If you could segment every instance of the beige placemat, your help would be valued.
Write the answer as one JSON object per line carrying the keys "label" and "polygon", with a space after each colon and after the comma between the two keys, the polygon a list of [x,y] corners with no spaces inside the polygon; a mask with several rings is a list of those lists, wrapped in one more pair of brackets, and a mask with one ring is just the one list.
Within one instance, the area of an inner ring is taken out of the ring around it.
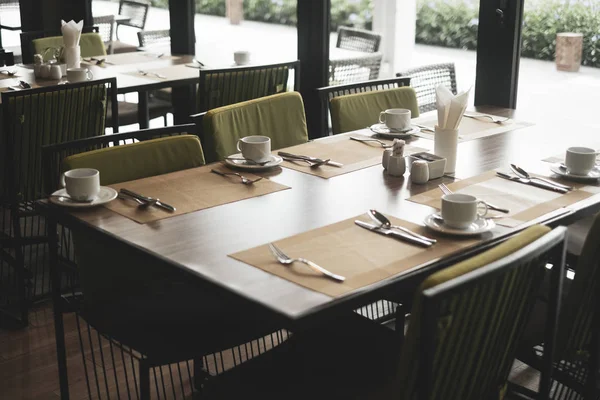
{"label": "beige placemat", "polygon": [[[509,227],[515,227],[561,208],[575,203],[600,192],[600,187],[572,183],[576,189],[566,194],[559,193],[544,189],[507,180],[496,176],[494,171],[490,171],[483,174],[467,179],[455,182],[447,185],[452,191],[472,195],[489,202],[499,207],[510,209],[510,214],[504,214],[494,211],[489,211],[489,215],[506,215],[506,218],[495,220],[497,224]],[[409,198],[408,200],[416,203],[423,204],[440,209],[443,192],[438,188]]]}
{"label": "beige placemat", "polygon": [[[533,123],[509,119],[506,123],[498,124],[478,119],[463,117],[459,126],[459,142],[463,142],[491,136],[510,131],[535,125]],[[433,128],[437,123],[437,115],[428,115],[424,117],[414,118],[413,123],[424,125]],[[433,132],[423,131],[414,135],[417,136],[429,139],[433,139]]]}
{"label": "beige placemat", "polygon": [[313,271],[305,265],[297,262],[290,266],[280,265],[271,253],[267,244],[230,255],[233,258],[313,290],[335,297],[341,296],[349,292],[410,270],[422,264],[448,255],[478,242],[482,238],[470,239],[459,239],[437,236],[425,228],[400,219],[390,218],[394,224],[403,226],[421,234],[437,239],[438,243],[428,249],[371,232],[354,224],[354,220],[359,219],[370,223],[367,216],[361,215],[356,217],[280,240],[274,243],[290,257],[303,257],[312,261],[334,273],[345,276],[346,280],[340,284]]}
{"label": "beige placemat", "polygon": [[[147,223],[212,207],[288,189],[290,188],[267,179],[263,179],[251,185],[244,185],[238,177],[224,177],[210,172],[211,169],[217,169],[224,172],[235,172],[221,165],[214,164],[205,166],[113,185],[109,186],[117,190],[124,188],[146,196],[157,198],[175,207],[176,211],[172,213],[156,207],[141,210],[137,208],[137,203],[131,200],[117,199],[107,204],[106,207],[128,218],[140,223]],[[259,178],[257,176],[243,171],[242,175],[251,179]]]}
{"label": "beige placemat", "polygon": [[[140,64],[162,60],[176,60],[182,58],[179,56],[172,56],[166,54],[160,57],[156,57],[161,53],[143,52],[130,52],[128,53],[124,53],[108,55],[101,55],[92,57],[96,59],[105,59],[106,62],[100,66],[109,67],[112,65],[117,65]],[[97,65],[95,60],[89,61],[85,61],[91,59],[88,57],[83,57],[83,62],[87,64]]]}
{"label": "beige placemat", "polygon": [[[183,79],[193,79],[199,77],[199,71],[196,69],[190,68],[183,65],[177,65],[155,69],[147,69],[142,66],[141,65],[138,71],[133,71],[125,72],[123,73],[132,76],[145,78],[158,81],[165,81]],[[145,73],[141,73],[139,70],[143,71]]]}
{"label": "beige placemat", "polygon": [[[316,168],[312,168],[306,163],[285,161],[280,165],[287,168],[328,179],[329,178],[344,174],[376,165],[382,162],[383,149],[381,145],[375,142],[366,143],[350,140],[349,136],[345,135],[332,136],[332,137],[278,150],[273,152],[275,155],[279,151],[325,159],[329,159],[343,164],[344,166],[340,168],[326,165]],[[408,155],[420,152],[427,151],[427,149],[406,145],[404,154]],[[370,135],[358,134],[351,134],[357,137],[370,138]],[[389,140],[379,139],[390,145],[393,141]]]}

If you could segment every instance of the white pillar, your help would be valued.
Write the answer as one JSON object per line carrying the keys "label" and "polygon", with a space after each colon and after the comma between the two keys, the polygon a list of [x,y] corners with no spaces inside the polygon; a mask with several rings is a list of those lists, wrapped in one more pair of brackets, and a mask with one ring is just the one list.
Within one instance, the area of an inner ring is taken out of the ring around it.
{"label": "white pillar", "polygon": [[374,0],[373,30],[383,35],[381,50],[384,54],[383,62],[387,65],[387,76],[394,76],[396,72],[411,67],[412,54],[414,49],[416,28],[416,0]]}

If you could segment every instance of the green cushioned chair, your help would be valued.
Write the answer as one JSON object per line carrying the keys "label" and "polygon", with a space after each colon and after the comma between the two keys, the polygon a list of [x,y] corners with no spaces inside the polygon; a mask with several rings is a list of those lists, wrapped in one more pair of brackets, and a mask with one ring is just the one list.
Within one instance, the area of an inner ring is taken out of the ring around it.
{"label": "green cushioned chair", "polygon": [[180,170],[198,167],[205,163],[202,147],[197,136],[191,135],[182,135],[150,140],[136,143],[106,148],[73,155],[66,158],[61,166],[63,171],[78,168],[93,168],[100,171],[101,185],[106,185],[139,179],[146,177],[164,174]]}
{"label": "green cushioned chair", "polygon": [[330,108],[333,134],[343,133],[365,128],[379,122],[379,112],[392,108],[405,108],[411,110],[412,118],[419,117],[419,111],[415,90],[407,86],[393,89],[374,91],[335,97],[330,102]]}
{"label": "green cushioned chair", "polygon": [[271,138],[271,148],[275,150],[307,142],[308,136],[303,102],[299,92],[291,92],[270,96],[209,110],[203,118],[203,137],[207,161],[221,160],[230,155],[238,152],[237,147],[238,140],[243,137],[253,135],[263,135]]}
{"label": "green cushioned chair", "polygon": [[506,391],[506,384],[513,361],[516,344],[521,334],[543,276],[547,259],[556,251],[564,251],[565,228],[550,229],[542,226],[533,226],[494,248],[429,276],[417,290],[406,339],[400,349],[398,335],[390,329],[357,315],[335,318],[317,330],[295,333],[285,344],[222,375],[206,392],[221,400],[243,395],[264,400],[317,398],[330,399],[429,399],[433,400],[502,399]]}
{"label": "green cushioned chair", "polygon": [[[106,55],[106,49],[101,36],[97,33],[93,32],[91,33],[82,33],[80,39],[81,57],[89,57]],[[36,54],[44,54],[45,60],[49,59],[51,56],[50,52],[45,51],[50,48],[55,48],[57,49],[64,45],[62,36],[55,36],[53,37],[48,37],[32,40],[33,46]]]}

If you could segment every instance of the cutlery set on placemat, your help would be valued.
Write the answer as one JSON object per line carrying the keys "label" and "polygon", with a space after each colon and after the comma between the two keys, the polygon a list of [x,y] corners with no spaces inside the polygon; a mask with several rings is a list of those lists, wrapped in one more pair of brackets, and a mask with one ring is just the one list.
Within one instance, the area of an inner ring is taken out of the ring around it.
{"label": "cutlery set on placemat", "polygon": [[138,203],[138,209],[147,209],[153,206],[170,212],[175,212],[176,208],[171,205],[164,202],[157,198],[148,197],[130,190],[122,188],[119,192],[119,198],[124,199],[129,199]]}

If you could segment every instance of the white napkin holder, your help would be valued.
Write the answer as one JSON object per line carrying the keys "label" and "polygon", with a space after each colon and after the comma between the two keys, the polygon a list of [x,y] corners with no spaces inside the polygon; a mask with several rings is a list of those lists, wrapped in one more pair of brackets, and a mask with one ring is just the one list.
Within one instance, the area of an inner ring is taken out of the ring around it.
{"label": "white napkin holder", "polygon": [[409,165],[411,165],[411,175],[412,173],[412,166],[415,160],[422,160],[426,159],[428,167],[429,173],[429,180],[440,178],[444,175],[444,171],[446,164],[446,159],[437,155],[431,153],[425,152],[419,152],[421,153],[416,153],[410,156],[411,158]]}
{"label": "white napkin holder", "polygon": [[458,129],[445,129],[439,128],[436,124],[435,128],[434,139],[434,154],[438,156],[446,159],[444,171],[445,174],[452,174],[455,172],[458,143]]}
{"label": "white napkin holder", "polygon": [[63,52],[64,58],[66,62],[66,68],[80,68],[81,53],[81,49],[79,45],[72,47],[65,47]]}

